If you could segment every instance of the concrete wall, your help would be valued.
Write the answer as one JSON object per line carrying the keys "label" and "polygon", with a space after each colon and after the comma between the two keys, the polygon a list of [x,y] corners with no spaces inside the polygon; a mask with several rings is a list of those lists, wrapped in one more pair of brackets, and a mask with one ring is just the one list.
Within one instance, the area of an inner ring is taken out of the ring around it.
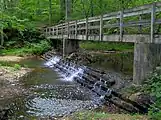
{"label": "concrete wall", "polygon": [[150,72],[151,73],[157,66],[161,65],[161,44],[144,43],[135,43],[134,52],[134,64],[133,68],[134,66],[133,77],[133,82],[136,84],[140,84],[144,81],[143,80],[147,78]]}
{"label": "concrete wall", "polygon": [[79,41],[77,40],[75,40],[63,39],[63,55],[65,55],[75,52],[79,49]]}

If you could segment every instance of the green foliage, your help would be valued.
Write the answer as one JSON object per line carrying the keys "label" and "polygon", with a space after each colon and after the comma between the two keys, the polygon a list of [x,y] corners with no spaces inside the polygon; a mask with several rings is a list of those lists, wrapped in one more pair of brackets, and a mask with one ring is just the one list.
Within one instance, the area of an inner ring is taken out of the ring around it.
{"label": "green foliage", "polygon": [[[2,0],[2,5],[0,15],[1,13],[0,19],[2,19],[2,25],[5,27],[11,27],[20,29],[21,31],[25,29],[26,28],[33,28],[37,26],[39,27],[41,26],[48,25],[49,23],[49,0],[11,0],[13,1],[7,0]],[[125,9],[149,3],[160,1],[161,0],[72,0],[72,12],[70,18],[73,19],[77,19],[87,17],[85,16],[99,15],[102,13],[107,13],[115,11],[117,11],[123,8]],[[61,20],[61,13],[62,13],[61,9],[62,5],[61,2],[64,0],[51,0],[52,4],[51,6],[52,8],[52,24],[55,24]]]}
{"label": "green foliage", "polygon": [[156,98],[155,102],[152,106],[152,107],[149,111],[149,115],[151,115],[152,119],[155,120],[160,120],[161,116],[161,68],[160,70],[156,70],[148,79],[144,84],[143,89],[144,92],[147,93],[148,93]]}
{"label": "green foliage", "polygon": [[[6,47],[10,46],[19,45],[20,47],[24,47],[25,46],[21,46],[27,41],[30,40],[31,42],[37,40],[39,40],[39,38],[31,38],[34,36],[30,33],[35,33],[34,31],[38,28],[40,28],[45,27],[49,25],[49,16],[51,12],[52,16],[51,20],[53,25],[58,23],[59,22],[63,22],[65,16],[61,16],[62,12],[66,13],[65,12],[64,9],[64,4],[60,4],[65,0],[51,0],[51,8],[50,10],[49,0],[1,0],[0,20],[1,22],[0,27],[4,29],[3,31],[1,28],[0,32],[5,36],[5,41]],[[130,8],[141,5],[158,1],[160,0],[71,0],[72,2],[72,11],[69,19],[73,20],[88,17],[102,14],[120,10]],[[108,28],[105,32],[108,34],[114,33],[118,33],[118,28]],[[125,33],[126,31],[128,33],[137,31],[137,29],[125,29]],[[131,20],[137,19],[138,21],[138,18],[134,17],[132,18],[127,18]],[[116,22],[116,20],[112,21],[108,21],[109,23]],[[149,30],[150,29],[145,29],[145,31]]]}
{"label": "green foliage", "polygon": [[[15,62],[1,61],[0,62],[0,67],[9,67],[14,71],[20,70],[22,66],[19,64]],[[24,67],[25,67],[25,66],[24,65]]]}
{"label": "green foliage", "polygon": [[16,48],[4,50],[2,50],[3,55],[16,55],[20,56],[31,55],[37,54],[35,55],[40,55],[45,52],[49,50],[47,49],[50,49],[51,45],[50,44],[47,40],[42,40],[38,43],[26,43],[26,46],[25,46],[21,48]]}
{"label": "green foliage", "polygon": [[0,61],[0,66],[6,66],[13,67],[14,65],[15,64],[10,62],[4,61]]}
{"label": "green foliage", "polygon": [[88,50],[99,50],[112,51],[110,50],[115,51],[120,51],[133,50],[133,44],[125,43],[116,43],[110,42],[112,43],[107,42],[109,43],[105,42],[81,42],[81,45],[80,43],[81,48]]}

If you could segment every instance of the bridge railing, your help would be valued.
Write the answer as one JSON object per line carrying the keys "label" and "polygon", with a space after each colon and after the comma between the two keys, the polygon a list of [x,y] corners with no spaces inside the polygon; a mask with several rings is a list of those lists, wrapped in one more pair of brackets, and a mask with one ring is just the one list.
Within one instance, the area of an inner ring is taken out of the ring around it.
{"label": "bridge railing", "polygon": [[[55,26],[49,27],[44,30],[45,34],[46,37],[53,38],[57,38],[76,39],[85,40],[92,39],[103,40],[105,36],[110,34],[110,30],[113,29],[112,33],[113,33],[118,36],[119,41],[123,41],[122,40],[127,28],[132,28],[132,32],[133,31],[135,26],[136,32],[131,33],[134,34],[139,34],[146,30],[150,36],[151,38],[150,37],[151,42],[153,41],[155,32],[156,32],[154,28],[157,28],[157,25],[161,24],[161,19],[158,17],[161,17],[161,2],[154,2],[156,3],[149,4],[142,6],[122,11],[114,12],[98,16],[92,17],[87,18],[79,20],[71,21],[61,24]],[[142,29],[145,28],[145,30]]]}

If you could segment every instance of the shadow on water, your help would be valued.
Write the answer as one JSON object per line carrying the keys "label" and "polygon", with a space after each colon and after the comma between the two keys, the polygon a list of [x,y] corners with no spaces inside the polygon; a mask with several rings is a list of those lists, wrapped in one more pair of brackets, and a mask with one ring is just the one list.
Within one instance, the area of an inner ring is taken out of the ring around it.
{"label": "shadow on water", "polygon": [[95,68],[100,68],[106,71],[112,71],[120,73],[127,75],[131,75],[132,77],[133,71],[133,59],[134,57],[133,52],[127,52],[123,53],[119,53],[105,54],[94,54],[96,60],[92,63],[87,65],[94,67]]}

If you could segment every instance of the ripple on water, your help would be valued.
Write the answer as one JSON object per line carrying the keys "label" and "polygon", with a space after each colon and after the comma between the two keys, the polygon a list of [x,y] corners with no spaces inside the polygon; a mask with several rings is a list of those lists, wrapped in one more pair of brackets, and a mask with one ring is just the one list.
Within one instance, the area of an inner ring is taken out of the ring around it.
{"label": "ripple on water", "polygon": [[37,97],[38,98],[29,99],[31,100],[27,101],[26,106],[29,110],[26,112],[35,116],[47,116],[58,117],[70,114],[74,112],[79,110],[79,111],[83,109],[88,109],[96,107],[95,103],[94,105],[93,102],[94,101],[89,101],[73,100],[57,99],[56,98],[48,99]]}
{"label": "ripple on water", "polygon": [[33,87],[34,92],[35,91],[34,95],[29,96],[25,101],[25,106],[27,110],[26,113],[32,115],[30,116],[45,117],[49,116],[54,117],[59,117],[63,116],[68,115],[74,112],[86,109],[93,109],[97,107],[100,105],[100,101],[98,101],[98,97],[89,90],[75,84],[73,85],[51,85],[46,84],[42,85]]}

